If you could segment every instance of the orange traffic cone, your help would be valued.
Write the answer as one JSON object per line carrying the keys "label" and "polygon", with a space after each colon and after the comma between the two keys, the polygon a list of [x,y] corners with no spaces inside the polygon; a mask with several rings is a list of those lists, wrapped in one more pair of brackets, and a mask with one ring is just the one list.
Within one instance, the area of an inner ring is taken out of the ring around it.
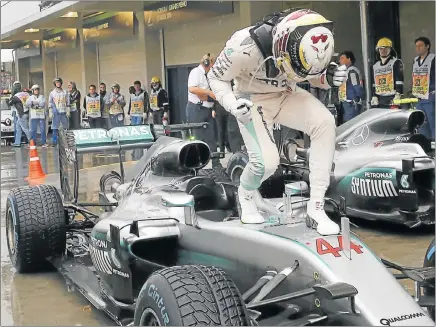
{"label": "orange traffic cone", "polygon": [[29,166],[29,173],[28,177],[25,178],[26,181],[32,182],[34,186],[36,181],[36,185],[40,184],[43,182],[43,178],[46,176],[42,168],[38,155],[36,148],[35,142],[32,140],[30,141]]}

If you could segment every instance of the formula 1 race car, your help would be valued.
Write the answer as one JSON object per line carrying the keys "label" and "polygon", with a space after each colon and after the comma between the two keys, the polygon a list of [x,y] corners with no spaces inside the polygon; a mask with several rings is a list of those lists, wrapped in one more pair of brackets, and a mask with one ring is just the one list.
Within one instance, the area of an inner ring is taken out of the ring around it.
{"label": "formula 1 race car", "polygon": [[[415,131],[424,121],[424,112],[417,110],[406,110],[370,109],[337,128],[336,149],[330,184],[327,194],[343,207],[342,211],[347,217],[371,220],[383,220],[412,227],[435,224],[435,195],[434,191],[435,169],[434,157],[428,155],[432,146],[430,140]],[[263,183],[261,190],[263,197],[272,198],[279,197],[284,191],[284,181],[305,181],[309,184],[309,149],[304,148],[293,139],[286,138],[287,130],[283,128],[276,135],[276,142],[282,155],[281,167],[274,175]],[[248,153],[240,152],[233,155],[228,161],[227,172],[233,182],[239,182],[239,177],[248,161]],[[337,208],[325,206],[332,213],[337,212]]]}
{"label": "formula 1 race car", "polygon": [[[303,182],[287,184],[283,197],[263,200],[258,193],[256,200],[265,217],[265,223],[256,225],[240,224],[236,184],[202,171],[212,156],[206,143],[158,135],[149,125],[114,127],[110,130],[94,129],[60,132],[60,171],[62,195],[52,186],[21,187],[12,190],[7,198],[6,217],[7,241],[11,261],[19,273],[39,270],[47,260],[97,308],[105,312],[119,325],[288,325],[408,325],[433,326],[434,322],[420,306],[434,307],[434,247],[428,250],[425,268],[402,267],[378,257],[350,231],[348,218],[342,218],[342,232],[338,235],[322,236],[307,225],[305,217],[307,184]],[[78,177],[77,158],[80,154],[112,149],[119,150],[149,148],[133,169],[125,174],[120,160],[121,175],[103,176],[99,203],[85,203],[78,201],[77,190]],[[417,283],[415,300],[396,280],[408,277]],[[93,206],[114,207],[113,211],[97,214],[85,208]],[[74,177],[73,190],[68,186],[71,164]],[[389,268],[399,270],[399,274],[390,273]],[[110,183],[111,192],[106,191],[106,183]]]}

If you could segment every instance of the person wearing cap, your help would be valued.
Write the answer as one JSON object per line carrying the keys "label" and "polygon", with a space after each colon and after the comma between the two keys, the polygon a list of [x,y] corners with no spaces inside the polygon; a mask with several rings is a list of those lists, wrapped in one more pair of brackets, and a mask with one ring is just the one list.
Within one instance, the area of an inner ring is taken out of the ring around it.
{"label": "person wearing cap", "polygon": [[130,96],[128,114],[131,118],[131,125],[139,125],[146,121],[146,118],[149,106],[149,97],[147,92],[141,88],[141,81],[135,81],[133,86],[134,88],[133,92]]}
{"label": "person wearing cap", "polygon": [[[207,76],[216,59],[208,53],[202,57],[199,66],[198,66],[191,70],[188,80],[188,102],[186,108],[186,114],[189,123],[199,123],[206,122],[208,123],[207,128],[194,129],[192,132],[195,138],[208,144],[212,153],[217,151],[217,141],[215,137],[213,112],[214,102],[217,99],[211,90]],[[218,158],[214,158],[212,161],[212,168],[222,168],[221,164]]]}
{"label": "person wearing cap", "polygon": [[63,83],[62,79],[57,77],[53,81],[54,88],[51,92],[49,96],[49,117],[52,118],[52,146],[57,146],[58,138],[58,130],[61,123],[64,129],[68,129],[68,122],[70,115],[70,98],[67,92],[62,87]]}
{"label": "person wearing cap", "polygon": [[102,107],[103,109],[102,103],[103,101],[101,96],[96,91],[96,86],[92,84],[89,87],[89,92],[84,98],[83,104],[83,108],[84,108],[89,121],[90,128],[102,128],[103,123],[102,122]]}
{"label": "person wearing cap", "polygon": [[70,107],[69,128],[72,129],[79,129],[80,127],[81,119],[80,102],[81,98],[81,94],[79,90],[77,90],[76,82],[72,81],[71,80],[68,84],[68,94],[70,103]]}
{"label": "person wearing cap", "polygon": [[29,124],[29,116],[27,102],[29,95],[27,92],[22,91],[22,86],[20,82],[16,80],[13,84],[12,95],[7,104],[12,108],[13,116],[15,112],[14,120],[16,131],[15,135],[15,139],[13,145],[15,147],[21,147],[21,143],[22,133],[24,132],[28,140],[32,139],[30,138]]}
{"label": "person wearing cap", "polygon": [[416,109],[422,110],[426,116],[426,120],[419,130],[419,132],[434,142],[435,138],[435,107],[436,103],[435,98],[435,54],[430,52],[431,43],[428,37],[418,37],[415,41],[415,47],[417,55],[414,59],[412,71],[412,94],[419,99]]}
{"label": "person wearing cap", "polygon": [[395,107],[391,102],[395,99],[400,99],[403,92],[404,77],[403,74],[403,64],[401,60],[397,58],[392,42],[389,38],[383,37],[377,43],[376,48],[377,54],[380,58],[373,66],[373,96],[371,100],[371,106],[382,108],[388,108]]}
{"label": "person wearing cap", "polygon": [[124,109],[126,102],[124,96],[120,92],[120,84],[114,83],[111,88],[112,92],[107,96],[105,103],[109,110],[110,121],[111,127],[122,126],[124,125]]}
{"label": "person wearing cap", "polygon": [[30,108],[30,117],[31,135],[31,139],[36,143],[36,134],[38,125],[40,126],[41,140],[41,147],[47,147],[46,138],[46,116],[45,103],[46,105],[45,97],[40,93],[40,89],[39,85],[34,85],[30,88],[33,94],[27,99],[27,107]]}
{"label": "person wearing cap", "polygon": [[162,88],[162,84],[160,78],[156,76],[152,77],[150,85],[151,89],[150,96],[150,106],[152,118],[152,124],[162,124],[163,117],[164,118],[168,119],[169,105],[168,94],[166,90]]}

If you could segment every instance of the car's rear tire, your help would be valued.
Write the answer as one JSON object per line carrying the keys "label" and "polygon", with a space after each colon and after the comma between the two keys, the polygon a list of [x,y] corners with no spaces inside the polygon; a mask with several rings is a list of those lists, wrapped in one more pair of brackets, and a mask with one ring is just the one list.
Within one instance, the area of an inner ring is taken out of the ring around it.
{"label": "car's rear tire", "polygon": [[9,254],[12,264],[20,273],[37,271],[47,266],[47,258],[61,255],[65,252],[66,242],[66,220],[61,197],[55,187],[46,185],[34,187],[21,187],[13,189],[8,196],[6,206],[6,222],[7,242]]}
{"label": "car's rear tire", "polygon": [[227,174],[224,168],[214,168],[212,169],[202,169],[198,171],[198,176],[203,176],[211,178],[215,181],[218,182],[232,182],[232,181]]}
{"label": "car's rear tire", "polygon": [[[433,239],[428,248],[425,255],[423,267],[435,267],[435,239]],[[435,297],[435,289],[434,280],[433,282],[433,287],[424,287],[424,295],[431,296]],[[433,307],[429,307],[428,310],[429,314],[434,321],[435,319],[435,308]]]}
{"label": "car's rear tire", "polygon": [[239,184],[240,182],[240,178],[243,170],[248,163],[249,161],[249,157],[247,153],[243,151],[238,151],[240,152],[235,152],[229,159],[228,161],[226,170],[227,174],[231,180],[235,183]]}
{"label": "car's rear tire", "polygon": [[142,288],[137,301],[134,319],[134,326],[161,325],[184,326],[201,325],[207,325],[222,326],[249,325],[249,317],[240,293],[234,283],[223,270],[214,267],[198,266],[177,266],[163,269],[152,274]]}
{"label": "car's rear tire", "polygon": [[[273,198],[282,197],[285,183],[285,179],[288,177],[283,173],[283,171],[281,164],[274,173],[274,174],[264,181],[259,188],[259,191],[262,197],[269,198]],[[233,154],[230,158],[228,162],[226,171],[231,181],[239,185],[242,172],[245,167],[249,161],[249,155],[245,152],[241,151]]]}

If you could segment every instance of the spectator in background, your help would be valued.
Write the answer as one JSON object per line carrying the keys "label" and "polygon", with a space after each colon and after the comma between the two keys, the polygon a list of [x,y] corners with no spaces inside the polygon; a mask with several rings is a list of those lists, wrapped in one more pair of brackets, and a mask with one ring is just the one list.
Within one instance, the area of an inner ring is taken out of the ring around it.
{"label": "spectator in background", "polygon": [[340,54],[339,61],[341,65],[345,65],[347,68],[348,79],[339,87],[338,94],[339,101],[341,102],[342,108],[342,122],[344,123],[350,120],[355,117],[360,113],[361,107],[361,101],[364,96],[364,91],[361,82],[361,75],[359,69],[354,66],[355,60],[353,52],[349,51],[345,51]]}
{"label": "spectator in background", "polygon": [[149,98],[147,92],[141,88],[141,81],[134,81],[134,92],[130,96],[128,115],[130,115],[131,119],[131,125],[139,125],[146,121],[149,105]]}
{"label": "spectator in background", "polygon": [[68,129],[68,120],[70,116],[70,98],[68,95],[67,91],[62,89],[63,81],[61,78],[56,78],[52,81],[55,87],[52,91],[49,96],[49,117],[53,118],[52,123],[52,146],[56,146],[58,139],[58,128],[61,123],[64,129]]}
{"label": "spectator in background", "polygon": [[414,60],[413,64],[412,83],[412,94],[420,100],[415,108],[423,110],[426,116],[426,121],[420,129],[419,132],[434,141],[435,139],[435,54],[430,52],[431,45],[429,38],[425,37],[420,37],[415,40],[415,45],[417,56]]}
{"label": "spectator in background", "polygon": [[68,85],[68,94],[70,103],[70,107],[69,128],[72,129],[80,129],[81,117],[80,105],[81,95],[80,91],[77,90],[76,84],[74,81],[70,81]]}
{"label": "spectator in background", "polygon": [[96,86],[92,84],[89,87],[89,92],[84,98],[83,104],[83,108],[84,108],[89,121],[90,128],[102,128],[102,116],[103,100],[101,96],[96,92]]}
{"label": "spectator in background", "polygon": [[102,117],[101,121],[102,125],[103,128],[108,130],[111,128],[109,112],[109,106],[106,105],[107,93],[106,88],[106,84],[102,82],[101,82],[99,87],[100,93],[99,91],[99,95],[101,99],[102,107],[101,109],[102,113]]}
{"label": "spectator in background", "polygon": [[111,88],[112,92],[107,96],[105,104],[109,109],[110,121],[111,127],[122,126],[124,125],[124,109],[126,102],[124,96],[120,92],[120,84],[114,83]]}
{"label": "spectator in background", "polygon": [[169,105],[169,101],[167,91],[162,88],[162,84],[160,78],[156,76],[152,77],[150,87],[151,87],[150,100],[150,106],[152,118],[152,124],[161,124],[164,117],[168,120]]}
{"label": "spectator in background", "polygon": [[373,96],[371,102],[371,106],[377,106],[380,108],[391,108],[392,102],[394,99],[400,99],[403,92],[404,77],[403,74],[403,65],[400,59],[397,59],[395,55],[395,51],[392,46],[392,41],[387,38],[380,38],[376,46],[377,55],[381,58],[373,66],[373,73],[374,77],[373,82]]}
{"label": "spectator in background", "polygon": [[30,140],[29,121],[29,117],[28,108],[26,103],[29,96],[27,92],[22,91],[22,86],[20,82],[16,81],[13,85],[12,95],[8,102],[8,104],[12,109],[16,116],[15,125],[16,130],[14,143],[13,144],[14,147],[21,147],[22,131],[26,134],[27,139]]}
{"label": "spectator in background", "polygon": [[27,107],[30,108],[31,137],[34,141],[36,146],[36,138],[37,126],[40,125],[41,141],[41,147],[47,147],[46,138],[46,113],[45,106],[46,102],[44,96],[40,94],[40,87],[37,85],[33,85],[31,89],[33,93],[27,100]]}
{"label": "spectator in background", "polygon": [[214,108],[212,112],[212,115],[216,122],[217,132],[218,145],[220,152],[224,153],[226,148],[230,151],[228,139],[228,124],[229,112],[224,109],[218,102],[215,102]]}
{"label": "spectator in background", "polygon": [[[210,89],[209,83],[206,76],[213,64],[214,64],[215,58],[208,53],[201,58],[200,65],[191,70],[188,80],[188,102],[186,107],[186,111],[188,122],[195,123],[208,122],[207,128],[195,129],[192,131],[196,139],[203,141],[209,145],[211,152],[217,152],[217,146],[214,131],[214,124],[212,114],[214,103],[216,99],[214,94]],[[218,158],[214,158],[212,161],[212,168],[222,168],[221,164]]]}

